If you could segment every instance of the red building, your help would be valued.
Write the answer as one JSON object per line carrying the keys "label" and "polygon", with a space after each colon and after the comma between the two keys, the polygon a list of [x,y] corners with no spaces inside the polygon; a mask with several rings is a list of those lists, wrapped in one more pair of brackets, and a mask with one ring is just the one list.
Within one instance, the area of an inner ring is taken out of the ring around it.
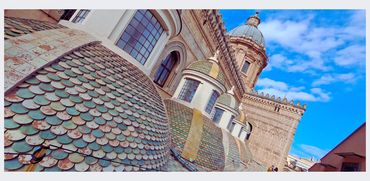
{"label": "red building", "polygon": [[315,163],[308,171],[366,171],[366,144],[365,146],[366,140],[366,123],[364,123],[340,143],[333,149],[329,152],[322,158],[320,163]]}

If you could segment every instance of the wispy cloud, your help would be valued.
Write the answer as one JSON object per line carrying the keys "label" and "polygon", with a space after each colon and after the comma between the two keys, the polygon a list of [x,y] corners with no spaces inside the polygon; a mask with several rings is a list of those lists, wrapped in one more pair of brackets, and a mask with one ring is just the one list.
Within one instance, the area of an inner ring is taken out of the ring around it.
{"label": "wispy cloud", "polygon": [[363,45],[352,45],[339,50],[339,51],[336,52],[334,60],[337,65],[342,66],[348,66],[365,65],[365,51],[366,53],[365,46]]}
{"label": "wispy cloud", "polygon": [[321,77],[320,78],[313,81],[312,86],[328,85],[336,82],[347,83],[353,83],[356,81],[355,74],[353,73],[346,73],[344,74],[326,74]]}
{"label": "wispy cloud", "polygon": [[331,93],[320,88],[315,87],[308,90],[306,90],[306,88],[302,86],[290,86],[286,83],[281,81],[277,81],[267,78],[261,78],[257,83],[258,91],[259,91],[273,95],[283,97],[285,97],[290,100],[300,101],[321,102],[326,102],[330,100],[331,98]]}
{"label": "wispy cloud", "polygon": [[320,148],[315,146],[304,144],[300,144],[296,147],[292,147],[290,151],[290,154],[292,154],[302,158],[309,158],[314,157],[316,161],[320,159],[327,154],[329,150]]}
{"label": "wispy cloud", "polygon": [[[272,18],[262,23],[259,27],[264,35],[267,42],[270,47],[278,46],[284,50],[277,54],[273,54],[270,58],[270,64],[267,70],[270,70],[275,67],[288,72],[323,71],[333,71],[333,62],[338,66],[364,65],[365,61],[365,15],[364,11],[356,11],[347,19],[343,19],[342,26],[330,25],[317,25],[316,18],[320,19],[315,13],[308,13],[305,18],[301,18],[293,20],[281,18]],[[286,56],[289,55],[289,60]],[[295,56],[291,56],[293,53]]]}

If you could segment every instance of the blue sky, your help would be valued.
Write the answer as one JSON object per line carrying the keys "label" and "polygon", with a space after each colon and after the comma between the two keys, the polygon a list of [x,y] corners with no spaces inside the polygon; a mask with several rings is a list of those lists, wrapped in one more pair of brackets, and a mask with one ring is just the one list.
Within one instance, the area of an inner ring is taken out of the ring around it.
{"label": "blue sky", "polygon": [[[307,104],[307,109],[297,129],[290,153],[300,157],[312,157],[319,159],[349,135],[365,121],[365,35],[365,10],[259,10],[261,22],[259,27],[265,38],[267,54],[270,62],[261,74],[260,78],[257,83],[256,90],[283,97]],[[254,14],[256,10],[221,10],[227,31],[244,23],[248,17]]]}

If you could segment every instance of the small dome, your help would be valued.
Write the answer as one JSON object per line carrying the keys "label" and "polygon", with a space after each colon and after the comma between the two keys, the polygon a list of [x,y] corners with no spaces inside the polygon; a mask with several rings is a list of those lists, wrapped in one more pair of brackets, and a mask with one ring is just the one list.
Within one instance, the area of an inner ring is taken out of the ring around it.
{"label": "small dome", "polygon": [[237,101],[236,100],[233,95],[233,87],[232,89],[228,91],[228,92],[221,95],[217,100],[217,104],[220,104],[232,109],[236,111],[237,113],[238,111],[238,106],[239,106]]}
{"label": "small dome", "polygon": [[217,60],[215,57],[218,55],[216,54],[215,56],[210,58],[207,60],[202,60],[196,61],[190,64],[186,69],[196,71],[202,73],[218,81],[223,85],[225,85],[225,76],[217,62]]}
{"label": "small dome", "polygon": [[264,47],[265,47],[265,41],[263,35],[259,29],[258,30],[258,26],[260,22],[260,20],[258,16],[258,13],[255,13],[257,14],[250,17],[249,17],[246,23],[246,24],[241,25],[231,30],[228,34],[231,36],[251,38],[254,42]]}

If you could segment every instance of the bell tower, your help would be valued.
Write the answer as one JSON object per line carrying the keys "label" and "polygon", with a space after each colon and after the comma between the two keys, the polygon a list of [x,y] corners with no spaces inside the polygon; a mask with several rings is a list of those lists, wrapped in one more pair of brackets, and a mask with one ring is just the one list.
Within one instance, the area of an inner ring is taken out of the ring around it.
{"label": "bell tower", "polygon": [[257,11],[256,14],[251,16],[247,19],[246,23],[235,28],[229,32],[230,42],[235,51],[236,60],[240,71],[247,89],[247,92],[251,92],[253,90],[261,72],[266,67],[268,59],[266,53],[264,38],[258,27],[260,23],[260,19]]}

